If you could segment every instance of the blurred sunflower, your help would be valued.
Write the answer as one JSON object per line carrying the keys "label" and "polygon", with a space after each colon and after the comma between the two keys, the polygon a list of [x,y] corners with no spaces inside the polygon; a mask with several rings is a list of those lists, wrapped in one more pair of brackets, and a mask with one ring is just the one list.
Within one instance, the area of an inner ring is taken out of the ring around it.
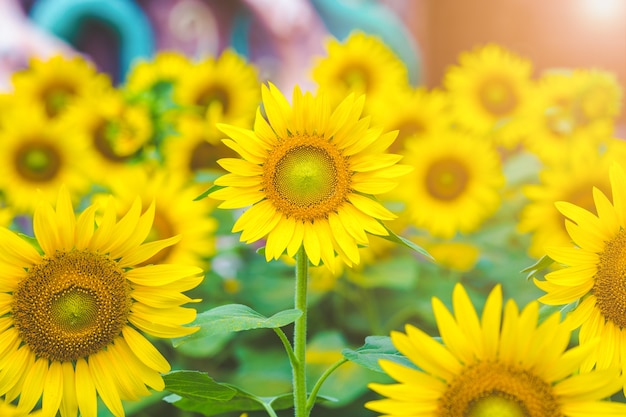
{"label": "blurred sunflower", "polygon": [[528,100],[531,85],[532,65],[530,61],[522,58],[495,44],[488,44],[460,54],[458,65],[450,67],[445,74],[443,83],[450,96],[452,117],[461,127],[479,135],[497,132],[497,137],[502,139],[506,145],[511,145],[511,141],[519,136],[519,132],[507,132],[513,125],[507,122],[516,119]]}
{"label": "blurred sunflower", "polygon": [[183,78],[179,80],[174,91],[174,99],[178,104],[196,109],[200,115],[209,115],[215,118],[217,112],[219,116],[217,121],[227,123],[244,117],[252,120],[260,99],[258,72],[256,67],[232,50],[226,50],[217,58],[209,58],[190,67]]}
{"label": "blurred sunflower", "polygon": [[50,117],[55,117],[62,113],[78,98],[93,95],[111,86],[111,80],[104,73],[99,73],[93,64],[79,56],[71,57],[55,56],[46,60],[35,58],[31,59],[29,68],[15,73],[12,78],[15,94],[42,104],[46,110],[46,114]]}
{"label": "blurred sunflower", "polygon": [[174,87],[181,79],[185,77],[192,65],[188,58],[182,53],[175,51],[159,51],[152,60],[143,60],[136,63],[130,70],[127,75],[125,87],[129,92],[140,93],[161,88],[164,86]]}
{"label": "blurred sunflower", "polygon": [[478,139],[458,130],[445,129],[421,140],[409,142],[406,147],[405,162],[416,169],[402,179],[400,187],[393,193],[395,197],[406,204],[406,214],[414,226],[425,229],[435,237],[452,238],[457,232],[468,233],[476,230],[482,222],[496,211],[500,204],[499,190],[504,184],[504,178],[498,153],[490,142]]}
{"label": "blurred sunflower", "polygon": [[422,87],[408,88],[398,90],[396,94],[387,95],[369,100],[373,125],[380,125],[389,131],[398,130],[398,136],[390,149],[391,152],[400,153],[404,152],[405,142],[412,140],[418,140],[451,125],[451,121],[447,110],[448,100],[446,93],[440,90],[428,90]]}
{"label": "blurred sunflower", "polygon": [[559,201],[567,201],[596,214],[592,192],[593,186],[608,195],[611,189],[608,173],[611,162],[626,157],[626,151],[624,142],[615,138],[604,153],[590,146],[579,146],[571,151],[561,163],[546,165],[539,173],[540,180],[539,184],[532,184],[523,186],[522,190],[528,201],[521,211],[517,228],[521,233],[531,233],[531,242],[527,253],[532,257],[539,258],[544,255],[546,246],[560,246],[569,244],[571,239],[566,230],[563,217],[554,204]]}
{"label": "blurred sunflower", "polygon": [[69,135],[57,119],[49,119],[41,106],[26,104],[14,106],[6,115],[5,122],[0,132],[0,188],[5,192],[7,204],[19,212],[32,213],[41,198],[51,202],[55,200],[59,188],[62,184],[66,185],[71,195],[76,196],[87,190],[90,185],[86,175],[93,167],[88,151],[88,143],[80,138]]}
{"label": "blurred sunflower", "polygon": [[78,105],[68,110],[62,119],[68,130],[72,135],[81,138],[89,144],[90,151],[94,156],[94,164],[90,171],[90,177],[93,181],[100,182],[104,176],[110,176],[112,171],[124,170],[133,161],[141,158],[141,153],[150,147],[154,129],[149,111],[143,104],[128,101],[120,90],[112,88],[102,92],[98,95],[80,100]]}
{"label": "blurred sunflower", "polygon": [[331,103],[336,105],[352,92],[358,95],[365,94],[368,100],[394,93],[409,86],[407,69],[403,61],[378,37],[360,32],[353,32],[344,40],[330,39],[326,45],[327,56],[319,57],[312,68],[312,77],[319,87],[330,94]]}
{"label": "blurred sunflower", "polygon": [[171,370],[168,362],[140,331],[157,338],[174,338],[192,333],[197,329],[182,326],[194,320],[197,311],[180,305],[194,301],[181,293],[197,286],[203,278],[201,269],[193,266],[173,265],[137,266],[160,251],[176,243],[178,237],[143,244],[151,229],[154,215],[154,204],[141,215],[141,204],[138,198],[125,216],[118,221],[112,197],[98,227],[94,226],[95,206],[90,206],[76,218],[67,190],[62,188],[55,208],[44,201],[34,213],[34,234],[41,251],[13,232],[0,228],[0,262],[3,272],[1,281],[3,321],[1,328],[0,392],[9,402],[19,397],[18,408],[28,413],[41,400],[43,416],[54,417],[59,410],[63,416],[96,417],[98,395],[115,416],[124,416],[121,400],[135,400],[150,394],[147,386],[159,391],[165,387],[161,374]]}
{"label": "blurred sunflower", "polygon": [[614,74],[609,72],[595,69],[589,70],[579,69],[574,71],[580,80],[580,84],[578,88],[575,109],[578,115],[579,124],[590,126],[594,136],[612,136],[615,119],[619,114],[621,109],[621,102],[623,94],[621,87]]}
{"label": "blurred sunflower", "polygon": [[545,280],[534,279],[535,284],[547,293],[538,299],[541,303],[553,305],[577,303],[576,308],[568,314],[567,321],[574,328],[580,327],[579,342],[583,347],[599,337],[601,343],[595,345],[583,363],[583,372],[594,367],[602,369],[621,364],[622,370],[626,370],[626,337],[625,326],[626,292],[623,284],[626,253],[626,175],[622,167],[616,163],[610,167],[610,178],[613,203],[598,188],[592,189],[597,215],[568,202],[557,202],[557,208],[566,218],[566,228],[575,246],[558,246],[546,248],[546,253],[557,262],[564,265],[563,269],[546,274]]}
{"label": "blurred sunflower", "polygon": [[181,239],[175,244],[164,249],[147,260],[143,264],[173,263],[206,267],[208,259],[214,254],[216,221],[210,214],[217,204],[209,199],[193,201],[204,190],[180,174],[156,166],[151,168],[140,166],[128,171],[127,175],[112,176],[106,183],[107,191],[114,195],[119,203],[118,210],[121,214],[130,207],[138,196],[146,207],[153,200],[156,205],[152,227],[145,242],[167,239],[180,235]]}
{"label": "blurred sunflower", "polygon": [[454,316],[438,298],[433,298],[433,309],[442,342],[438,342],[421,330],[411,325],[405,325],[406,334],[393,331],[390,338],[398,350],[419,369],[406,366],[390,360],[380,360],[380,367],[399,383],[388,385],[372,383],[369,388],[388,398],[365,403],[366,408],[382,413],[386,416],[403,417],[429,416],[448,417],[508,416],[515,417],[593,417],[625,415],[626,404],[602,400],[620,389],[623,383],[618,369],[595,371],[583,374],[576,373],[590,346],[580,346],[567,349],[571,331],[560,322],[560,313],[556,312],[538,325],[539,305],[533,301],[520,312],[514,300],[508,300],[503,308],[502,290],[498,284],[489,294],[480,321],[468,295],[460,283],[453,290]]}
{"label": "blurred sunflower", "polygon": [[587,82],[586,72],[555,72],[544,74],[537,83],[531,104],[519,118],[518,122],[528,127],[524,137],[524,147],[535,154],[545,163],[557,163],[567,155],[572,149],[589,144],[596,146],[610,138],[609,134],[612,127],[606,128],[600,128],[582,116],[580,97],[581,86]]}
{"label": "blurred sunflower", "polygon": [[303,247],[310,261],[317,266],[321,259],[327,267],[333,268],[335,251],[348,266],[359,263],[358,245],[368,245],[367,232],[380,235],[389,234],[379,220],[389,220],[397,217],[370,196],[390,191],[397,185],[396,177],[408,173],[410,167],[396,164],[402,157],[383,153],[395,139],[396,133],[381,134],[381,129],[369,129],[369,118],[360,119],[365,97],[356,99],[351,94],[334,111],[323,91],[320,95],[303,94],[296,86],[293,95],[293,107],[277,88],[270,84],[269,88],[262,85],[263,106],[268,119],[264,118],[258,109],[253,131],[223,124],[218,127],[231,138],[223,142],[239,153],[243,159],[221,159],[218,163],[230,173],[218,178],[214,183],[222,188],[211,193],[211,197],[221,200],[220,208],[248,208],[236,221],[232,232],[242,232],[240,239],[248,243],[267,237],[265,250],[266,260],[277,259],[286,251],[291,258]]}

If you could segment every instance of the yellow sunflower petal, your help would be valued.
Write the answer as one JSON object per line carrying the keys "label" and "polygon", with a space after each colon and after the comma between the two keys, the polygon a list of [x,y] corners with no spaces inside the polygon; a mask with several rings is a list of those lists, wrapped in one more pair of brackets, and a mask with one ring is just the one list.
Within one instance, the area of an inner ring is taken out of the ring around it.
{"label": "yellow sunflower petal", "polygon": [[353,193],[348,195],[348,200],[358,209],[369,216],[379,219],[384,220],[392,220],[398,217],[384,207],[378,202],[372,199],[358,194]]}
{"label": "yellow sunflower petal", "polygon": [[75,379],[75,386],[77,402],[82,417],[97,417],[97,403],[96,388],[92,374],[88,364],[83,358],[79,358],[76,362]]}
{"label": "yellow sunflower petal", "polygon": [[490,293],[486,301],[483,311],[481,322],[482,331],[484,342],[485,351],[484,353],[486,357],[496,357],[498,348],[500,344],[501,314],[503,301],[502,300],[502,289],[500,285],[497,285]]}
{"label": "yellow sunflower petal", "polygon": [[303,244],[308,258],[313,265],[319,265],[321,257],[321,251],[320,242],[317,233],[315,233],[314,225],[309,222],[305,222],[304,225]]}
{"label": "yellow sunflower petal", "polygon": [[0,226],[0,260],[14,264],[19,264],[20,266],[29,267],[40,262],[41,256],[34,247],[8,229]]}
{"label": "yellow sunflower petal", "polygon": [[454,313],[459,327],[465,331],[469,340],[472,340],[475,345],[474,348],[479,358],[482,358],[484,354],[483,338],[479,320],[475,310],[465,290],[461,285],[457,284],[453,290],[453,299],[452,297]]}
{"label": "yellow sunflower petal", "polygon": [[173,264],[159,264],[155,265],[149,265],[132,269],[126,272],[126,278],[132,282],[149,287],[156,287],[168,284],[185,277],[198,275],[203,273],[202,269],[198,267],[192,266]]}
{"label": "yellow sunflower petal", "polygon": [[67,391],[64,388],[65,384],[65,380],[62,363],[57,361],[52,361],[49,366],[47,374],[43,384],[44,388],[42,402],[42,416],[55,416],[61,405],[63,397]]}
{"label": "yellow sunflower petal", "polygon": [[116,341],[115,345],[120,356],[128,366],[132,368],[132,374],[141,381],[155,390],[162,391],[165,385],[162,377],[160,373],[170,372],[169,366],[156,368],[146,365],[146,360],[141,358],[137,352],[144,352],[132,349],[124,338],[121,338]]}
{"label": "yellow sunflower petal", "polygon": [[182,236],[178,235],[170,238],[164,239],[143,244],[140,246],[128,251],[118,262],[120,267],[125,267],[137,265],[153,257],[157,253],[165,248],[173,245],[180,241],[181,237]]}
{"label": "yellow sunflower petal", "polygon": [[578,286],[587,284],[589,281],[593,281],[594,277],[597,272],[597,266],[593,264],[583,264],[562,269],[546,274],[545,279],[551,283],[556,285],[567,286]]}
{"label": "yellow sunflower petal", "polygon": [[101,399],[113,414],[123,416],[124,411],[116,382],[113,373],[115,370],[107,366],[108,362],[105,357],[109,354],[105,351],[101,351],[97,353],[90,355],[88,360],[88,364],[94,385]]}
{"label": "yellow sunflower petal", "polygon": [[[69,416],[75,416],[78,412],[78,403],[75,379],[75,372],[74,367],[71,362],[61,362],[62,383],[63,389],[61,402],[59,408],[62,417]],[[82,415],[87,416],[87,413]]]}
{"label": "yellow sunflower petal", "polygon": [[453,316],[439,299],[433,298],[432,303],[435,319],[440,330],[441,337],[443,342],[449,350],[465,364],[469,363],[474,359],[473,344],[467,339],[466,335],[458,325]]}
{"label": "yellow sunflower petal", "polygon": [[555,261],[566,265],[573,266],[584,264],[596,264],[599,258],[598,254],[577,248],[569,247],[546,247],[545,250],[547,255]]}
{"label": "yellow sunflower petal", "polygon": [[134,354],[148,367],[162,373],[166,373],[171,369],[169,363],[153,345],[144,337],[138,332],[129,326],[125,326],[122,330],[122,334],[126,342]]}
{"label": "yellow sunflower petal", "polygon": [[262,167],[245,160],[233,158],[223,158],[217,161],[220,166],[226,170],[232,173],[236,174],[240,176],[255,176],[262,175],[263,171]]}
{"label": "yellow sunflower petal", "polygon": [[454,357],[447,348],[419,329],[410,325],[406,325],[405,329],[407,333],[404,335],[398,332],[392,333],[391,337],[395,346],[412,361],[427,372],[433,375],[448,381],[458,372],[461,366],[457,358]]}
{"label": "yellow sunflower petal", "polygon": [[18,408],[26,412],[30,412],[35,407],[41,396],[44,388],[44,384],[48,370],[48,358],[38,358],[35,362],[28,370],[24,383],[24,385],[29,388],[21,392]]}

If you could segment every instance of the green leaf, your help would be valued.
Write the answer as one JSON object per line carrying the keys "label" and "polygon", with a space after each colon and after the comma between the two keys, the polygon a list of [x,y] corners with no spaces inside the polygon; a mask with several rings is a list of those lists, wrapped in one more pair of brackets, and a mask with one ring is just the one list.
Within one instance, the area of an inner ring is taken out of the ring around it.
{"label": "green leaf", "polygon": [[233,398],[237,394],[237,390],[216,382],[207,374],[196,371],[173,371],[163,376],[165,383],[165,389],[180,396],[197,402],[214,401],[227,401]]}
{"label": "green leaf", "polygon": [[390,229],[383,223],[381,221],[381,225],[385,228],[388,233],[388,236],[378,236],[392,242],[397,243],[419,253],[425,257],[429,259],[434,261],[434,259],[425,249],[413,242],[403,237],[398,235]]}
{"label": "green leaf", "polygon": [[545,255],[536,262],[536,263],[522,270],[521,273],[527,273],[526,279],[529,280],[538,272],[542,270],[547,268],[554,263],[553,259],[546,255]]}
{"label": "green leaf", "polygon": [[296,309],[292,309],[281,311],[268,318],[259,313],[247,306],[239,304],[230,304],[219,306],[199,314],[191,325],[200,327],[200,330],[188,336],[174,340],[174,346],[178,346],[185,341],[197,339],[219,334],[264,328],[278,328],[286,325],[292,323],[301,316],[302,312]]}
{"label": "green leaf", "polygon": [[[166,383],[165,389],[175,394],[164,397],[165,401],[183,410],[196,412],[206,416],[212,416],[233,411],[252,411],[270,408],[277,410],[287,409],[293,407],[293,392],[271,397],[259,397],[230,384],[216,382],[206,374],[195,371],[175,371],[163,376]],[[319,397],[318,402],[334,401],[329,397]]]}
{"label": "green leaf", "polygon": [[206,190],[201,194],[194,199],[194,201],[196,201],[201,200],[205,198],[211,193],[220,189],[226,188],[224,186],[214,185],[212,186]]}
{"label": "green leaf", "polygon": [[385,373],[379,365],[379,359],[385,359],[395,362],[410,368],[417,369],[414,364],[397,350],[388,336],[369,336],[365,338],[365,344],[355,350],[349,349],[343,349],[342,353],[345,358],[362,366],[368,369],[376,371],[381,373]]}

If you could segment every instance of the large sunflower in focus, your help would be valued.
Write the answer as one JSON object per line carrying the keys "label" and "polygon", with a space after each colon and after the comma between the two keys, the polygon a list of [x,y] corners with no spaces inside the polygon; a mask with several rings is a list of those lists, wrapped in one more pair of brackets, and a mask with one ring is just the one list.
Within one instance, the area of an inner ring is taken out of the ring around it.
{"label": "large sunflower in focus", "polygon": [[180,306],[192,300],[181,293],[197,286],[202,280],[201,269],[192,266],[162,265],[136,266],[178,241],[178,237],[143,244],[151,229],[154,216],[154,204],[143,213],[138,198],[125,216],[117,221],[113,198],[109,200],[98,227],[94,226],[95,206],[90,206],[76,218],[67,190],[62,188],[55,208],[43,202],[34,213],[34,234],[41,252],[21,237],[5,228],[0,228],[0,264],[3,272],[0,282],[2,312],[0,370],[0,393],[8,402],[18,399],[18,409],[27,413],[41,401],[43,416],[54,417],[59,410],[63,417],[96,417],[98,396],[115,416],[124,416],[122,400],[135,400],[150,394],[148,387],[158,390],[165,388],[161,374],[171,370],[168,362],[141,332],[157,338],[173,338],[193,333],[196,329],[182,326],[194,320],[196,313],[193,309]]}
{"label": "large sunflower in focus", "polygon": [[345,97],[352,92],[358,95],[365,94],[369,102],[370,98],[381,97],[408,87],[409,83],[407,70],[403,61],[378,37],[360,32],[353,32],[344,40],[330,39],[326,45],[327,55],[318,59],[312,70],[312,77],[319,87],[327,91],[333,104],[339,103]]}
{"label": "large sunflower in focus", "polygon": [[111,86],[111,80],[104,74],[99,73],[93,64],[78,56],[69,58],[58,55],[46,60],[35,58],[31,59],[30,64],[28,68],[13,75],[12,80],[15,94],[43,105],[49,117],[55,117],[63,113],[76,99],[96,94]]}
{"label": "large sunflower in focus", "polygon": [[500,204],[499,190],[505,184],[499,155],[490,143],[473,137],[457,130],[445,129],[422,140],[408,142],[405,153],[406,162],[416,169],[402,179],[401,185],[393,194],[397,198],[406,203],[406,214],[415,227],[424,228],[435,237],[452,238],[457,232],[469,233],[477,229],[483,221],[495,212]]}
{"label": "large sunflower in focus", "polygon": [[514,300],[507,301],[503,309],[502,291],[500,286],[495,287],[488,296],[480,320],[464,288],[458,283],[453,290],[453,315],[438,298],[433,298],[433,310],[441,338],[441,343],[413,325],[406,325],[406,333],[392,332],[391,338],[396,348],[419,368],[412,368],[387,360],[380,360],[380,366],[398,383],[389,385],[374,383],[369,387],[388,398],[367,402],[366,407],[389,417],[591,417],[605,417],[626,414],[626,404],[602,400],[619,390],[623,383],[618,368],[581,374],[576,372],[590,347],[582,346],[567,349],[571,331],[560,322],[560,313],[555,313],[539,324],[539,304],[533,301],[520,312]]}
{"label": "large sunflower in focus", "polygon": [[566,218],[566,228],[575,246],[558,246],[547,248],[546,253],[558,263],[563,264],[564,268],[547,274],[544,281],[535,279],[536,285],[547,293],[538,300],[544,303],[554,305],[577,303],[576,308],[568,315],[567,320],[573,329],[580,326],[579,343],[584,346],[592,343],[596,339],[600,339],[600,343],[593,345],[593,349],[583,363],[583,371],[594,367],[602,369],[617,365],[626,371],[626,319],[624,315],[626,308],[626,291],[624,285],[624,272],[626,268],[626,174],[621,166],[616,163],[610,167],[610,177],[612,196],[612,202],[597,187],[592,190],[597,215],[569,202],[558,202],[557,207]]}
{"label": "large sunflower in focus", "polygon": [[41,108],[35,105],[20,105],[16,104],[7,115],[0,134],[0,189],[5,190],[7,202],[18,212],[32,212],[42,196],[50,202],[55,200],[59,187],[64,183],[72,195],[79,195],[90,186],[86,176],[92,166],[87,142],[81,138],[70,135],[57,119],[49,119]]}
{"label": "large sunflower in focus", "polygon": [[244,116],[250,120],[254,117],[255,110],[259,104],[260,96],[258,74],[256,67],[231,50],[226,50],[217,58],[209,58],[190,67],[183,78],[179,80],[174,91],[174,99],[177,103],[197,110],[197,114],[215,117],[216,112],[220,116],[216,122],[230,123],[231,120],[237,120]]}
{"label": "large sunflower in focus", "polygon": [[444,86],[450,94],[452,116],[459,125],[478,135],[483,135],[498,130],[498,136],[507,137],[505,130],[509,128],[509,121],[518,117],[527,102],[531,85],[532,65],[530,61],[526,60],[495,44],[489,44],[461,54],[459,58],[459,64],[450,68],[446,73],[444,79]]}
{"label": "large sunflower in focus", "polygon": [[211,193],[212,197],[223,201],[219,208],[248,208],[236,221],[232,232],[242,232],[240,239],[249,243],[267,237],[265,250],[266,260],[277,259],[285,252],[292,258],[302,246],[311,262],[317,266],[321,260],[331,269],[336,252],[347,265],[359,264],[358,245],[368,245],[367,232],[380,235],[388,235],[380,220],[391,220],[396,216],[370,196],[390,191],[397,185],[396,177],[405,174],[411,168],[396,164],[402,157],[383,152],[395,139],[396,133],[381,134],[381,130],[369,128],[369,118],[360,119],[365,97],[355,99],[352,94],[334,110],[323,93],[316,96],[294,89],[292,104],[271,84],[262,88],[263,106],[268,120],[258,110],[253,131],[226,125],[219,126],[231,138],[223,141],[241,155],[242,159],[222,159],[218,163],[230,173],[216,179],[215,184],[224,188]]}

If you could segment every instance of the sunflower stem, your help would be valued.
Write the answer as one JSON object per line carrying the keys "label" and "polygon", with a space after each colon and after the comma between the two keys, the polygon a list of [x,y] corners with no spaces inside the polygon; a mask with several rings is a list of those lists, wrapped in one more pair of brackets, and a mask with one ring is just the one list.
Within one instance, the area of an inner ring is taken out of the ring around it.
{"label": "sunflower stem", "polygon": [[295,321],[294,328],[294,352],[296,360],[293,366],[294,403],[295,417],[308,417],[307,402],[306,373],[306,343],[307,321],[307,295],[308,273],[308,259],[303,244],[296,255],[295,298],[295,308],[300,310],[303,314]]}

